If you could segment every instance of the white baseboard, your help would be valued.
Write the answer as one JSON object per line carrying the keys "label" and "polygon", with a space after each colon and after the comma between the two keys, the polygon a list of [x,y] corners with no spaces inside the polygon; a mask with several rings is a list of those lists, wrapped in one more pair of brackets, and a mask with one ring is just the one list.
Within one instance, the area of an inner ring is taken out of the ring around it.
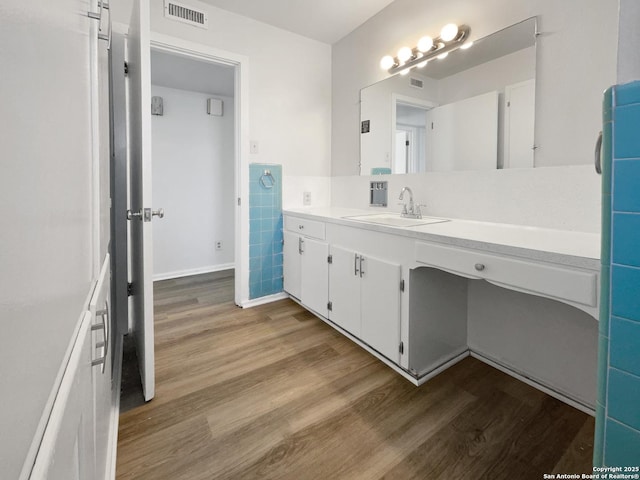
{"label": "white baseboard", "polygon": [[270,303],[284,299],[289,298],[289,295],[284,292],[266,296],[242,302],[239,306],[243,308],[249,308],[265,304]]}
{"label": "white baseboard", "polygon": [[196,268],[192,269],[170,272],[155,274],[153,276],[153,281],[157,281],[178,278],[195,275],[214,272],[232,269],[236,267],[234,263],[226,263],[228,264],[223,264]]}

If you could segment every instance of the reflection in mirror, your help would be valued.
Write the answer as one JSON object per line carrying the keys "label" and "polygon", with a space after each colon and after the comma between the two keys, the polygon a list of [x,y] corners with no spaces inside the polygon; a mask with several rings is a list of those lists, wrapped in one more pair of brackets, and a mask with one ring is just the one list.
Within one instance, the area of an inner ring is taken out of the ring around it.
{"label": "reflection in mirror", "polygon": [[395,75],[361,90],[360,100],[361,112],[360,171],[362,175],[439,171],[534,167],[535,75],[535,44],[536,18],[531,18],[476,41],[470,49],[453,51],[443,60],[432,59],[424,68],[411,70],[408,75]]}

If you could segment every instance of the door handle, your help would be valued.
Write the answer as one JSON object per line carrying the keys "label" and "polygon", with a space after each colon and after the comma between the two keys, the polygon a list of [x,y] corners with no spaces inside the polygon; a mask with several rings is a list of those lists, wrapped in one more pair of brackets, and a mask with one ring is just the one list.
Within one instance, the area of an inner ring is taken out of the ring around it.
{"label": "door handle", "polygon": [[157,210],[153,210],[149,208],[145,208],[139,210],[135,212],[131,210],[127,210],[127,220],[131,220],[135,217],[146,222],[150,222],[153,216],[156,216],[160,218],[164,218],[164,210],[165,209],[161,208]]}
{"label": "door handle", "polygon": [[161,208],[155,211],[150,208],[144,208],[143,213],[143,217],[145,222],[151,222],[153,216],[158,216],[159,218],[163,218],[164,216],[164,210],[165,209]]}
{"label": "door handle", "polygon": [[127,210],[127,220],[132,220],[134,217],[139,219],[142,220],[142,210],[137,210],[139,211],[135,212],[131,210]]}

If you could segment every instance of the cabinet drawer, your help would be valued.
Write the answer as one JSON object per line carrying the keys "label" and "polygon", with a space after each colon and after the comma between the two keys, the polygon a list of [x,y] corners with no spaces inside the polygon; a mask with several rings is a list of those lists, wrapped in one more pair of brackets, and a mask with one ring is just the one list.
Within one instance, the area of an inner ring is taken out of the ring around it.
{"label": "cabinet drawer", "polygon": [[416,261],[425,264],[437,267],[472,278],[483,279],[512,289],[534,292],[545,296],[552,297],[593,307],[597,306],[597,273],[592,271],[578,270],[556,265],[519,260],[511,257],[482,253],[466,249],[416,242]]}
{"label": "cabinet drawer", "polygon": [[320,239],[325,239],[325,223],[296,217],[285,216],[284,222],[286,230],[298,233],[305,236]]}

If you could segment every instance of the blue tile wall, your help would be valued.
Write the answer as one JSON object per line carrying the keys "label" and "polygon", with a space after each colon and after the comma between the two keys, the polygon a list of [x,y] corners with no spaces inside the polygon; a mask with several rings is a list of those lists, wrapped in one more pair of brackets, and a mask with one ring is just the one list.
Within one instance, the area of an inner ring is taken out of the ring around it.
{"label": "blue tile wall", "polygon": [[[615,193],[613,197],[613,210],[620,212],[631,212],[640,213],[640,199],[638,179],[640,176],[640,160],[616,160],[614,163],[614,174],[613,189]],[[637,153],[640,157],[640,152]]]}
{"label": "blue tile wall", "polygon": [[594,441],[594,466],[637,466],[640,462],[640,81],[614,87],[605,92],[603,106],[602,248],[600,328],[598,382],[598,399],[596,407],[596,435]]}
{"label": "blue tile wall", "polygon": [[[624,265],[612,265],[611,288],[611,313],[617,316],[629,319],[640,321],[640,268],[623,266]],[[615,237],[613,237],[614,245],[614,257],[616,248],[615,245]]]}
{"label": "blue tile wall", "polygon": [[[249,179],[250,183],[249,194],[249,285],[250,300],[257,298],[283,292],[282,245],[282,169],[281,165],[265,164],[249,164]],[[266,171],[270,172],[272,178],[264,175]]]}
{"label": "blue tile wall", "polygon": [[[609,373],[607,403],[608,416],[632,428],[640,431],[640,377],[624,372],[615,368],[610,368]],[[640,456],[635,458],[640,462]]]}
{"label": "blue tile wall", "polygon": [[[616,213],[613,216],[613,237],[617,239],[615,252],[613,252],[613,263],[638,267],[640,267],[640,214]],[[639,197],[640,195],[640,187],[639,189]]]}
{"label": "blue tile wall", "polygon": [[608,419],[606,422],[606,430],[605,447],[607,460],[606,463],[610,466],[634,466],[638,465],[638,452],[640,452],[640,432],[630,428],[614,420]]}
{"label": "blue tile wall", "polygon": [[640,322],[636,322],[615,317],[611,317],[611,340],[610,362],[611,366],[625,371],[640,377],[640,351],[638,348],[640,345]]}

